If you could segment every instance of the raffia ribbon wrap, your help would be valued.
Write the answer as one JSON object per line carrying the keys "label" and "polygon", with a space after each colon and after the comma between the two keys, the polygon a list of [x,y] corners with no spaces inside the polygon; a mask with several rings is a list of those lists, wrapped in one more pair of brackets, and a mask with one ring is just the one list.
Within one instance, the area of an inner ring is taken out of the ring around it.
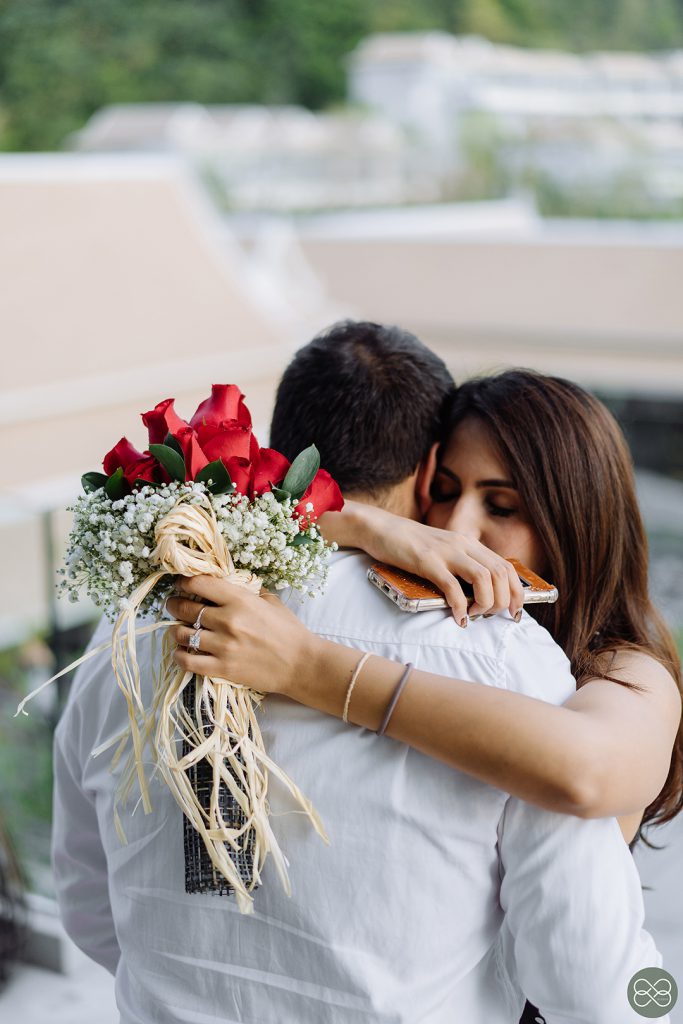
{"label": "raffia ribbon wrap", "polygon": [[[226,579],[257,594],[262,584],[253,574],[235,568],[209,500],[202,496],[201,503],[191,504],[182,498],[157,526],[155,534],[156,546],[149,559],[159,567],[133,593],[114,626],[112,638],[112,662],[114,673],[128,705],[129,725],[113,758],[115,766],[130,741],[133,747],[120,781],[114,813],[118,833],[126,841],[117,807],[128,799],[136,774],[145,814],[152,810],[144,763],[144,748],[150,744],[154,763],[182,811],[200,835],[214,867],[234,889],[240,912],[253,912],[252,889],[260,883],[262,866],[270,852],[287,895],[291,893],[285,858],[270,827],[267,797],[269,771],[276,775],[300,805],[325,843],[329,841],[317,812],[295,784],[266,754],[255,712],[265,695],[224,679],[207,676],[197,677],[196,698],[192,715],[185,709],[181,695],[194,674],[182,670],[173,659],[173,646],[169,631],[164,634],[160,670],[154,674],[151,707],[144,706],[139,667],[136,656],[136,616],[143,599],[165,574],[189,576],[204,574]],[[188,776],[188,771],[203,758],[212,766],[213,785],[208,816],[201,805]],[[218,804],[219,783],[223,782],[244,812],[247,821],[239,828],[229,827],[222,818]],[[253,880],[246,886],[224,844],[238,852],[253,829]],[[180,739],[189,746],[189,752],[178,758]],[[205,737],[205,723],[214,726]]]}

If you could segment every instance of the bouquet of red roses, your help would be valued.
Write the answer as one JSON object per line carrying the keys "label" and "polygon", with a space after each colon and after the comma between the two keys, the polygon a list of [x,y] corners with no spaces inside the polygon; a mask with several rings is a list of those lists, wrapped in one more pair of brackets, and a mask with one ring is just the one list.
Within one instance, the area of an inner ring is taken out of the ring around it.
{"label": "bouquet of red roses", "polygon": [[[187,891],[235,892],[241,911],[252,910],[251,892],[260,882],[260,872],[268,853],[272,853],[284,886],[290,892],[285,861],[268,822],[267,789],[269,771],[277,775],[303,807],[321,837],[327,838],[316,812],[294,784],[266,755],[255,712],[264,696],[226,680],[185,673],[173,660],[169,633],[163,637],[161,664],[146,704],[135,654],[135,636],[173,624],[161,616],[177,575],[211,574],[251,589],[291,587],[314,594],[325,582],[327,556],[334,546],[326,544],[316,524],[323,512],[342,508],[343,500],[335,482],[323,468],[314,445],[290,462],[278,452],[258,445],[241,391],[235,385],[217,385],[187,423],[176,414],[171,398],[141,416],[150,436],[147,450],[140,452],[124,436],[103,459],[103,473],[90,472],[81,477],[85,493],[75,502],[61,589],[74,601],[83,589],[114,623],[111,643],[113,672],[127,702],[129,726],[113,757],[116,765],[126,749],[130,752],[118,786],[117,805],[126,802],[137,779],[144,811],[152,810],[143,762],[151,758],[185,815],[186,883]],[[136,631],[137,615],[152,619]],[[117,828],[124,842],[125,835],[116,809]]]}

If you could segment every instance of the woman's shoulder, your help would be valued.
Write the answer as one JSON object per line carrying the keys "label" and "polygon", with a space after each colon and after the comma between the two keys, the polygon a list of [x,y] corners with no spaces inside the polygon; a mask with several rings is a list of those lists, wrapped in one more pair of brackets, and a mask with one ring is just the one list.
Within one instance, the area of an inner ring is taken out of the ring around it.
{"label": "woman's shoulder", "polygon": [[[667,667],[647,649],[625,645],[605,655],[599,668],[592,677],[581,683],[576,697],[602,703],[602,694],[610,704],[618,698],[626,698],[628,704],[633,697],[639,698],[633,706],[634,711],[644,712],[643,699],[652,708],[652,712],[668,723],[681,718],[682,696],[677,681]],[[612,684],[607,689],[605,684]]]}
{"label": "woman's shoulder", "polygon": [[644,648],[632,646],[622,646],[610,653],[605,662],[605,676],[613,677],[619,681],[634,684],[649,691],[653,689],[671,692],[680,701],[680,692],[676,681],[670,670],[656,657],[651,652]]}
{"label": "woman's shoulder", "polygon": [[646,648],[633,645],[625,645],[605,653],[602,668],[606,677],[614,677],[621,682],[632,683],[645,687],[656,686],[668,687],[678,693],[678,686],[671,672],[653,653]]}

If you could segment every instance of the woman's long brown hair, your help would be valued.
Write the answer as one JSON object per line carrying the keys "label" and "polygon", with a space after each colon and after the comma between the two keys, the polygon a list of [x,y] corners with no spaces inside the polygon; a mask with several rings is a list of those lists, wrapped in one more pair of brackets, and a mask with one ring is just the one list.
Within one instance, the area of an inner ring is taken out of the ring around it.
{"label": "woman's long brown hair", "polygon": [[[632,648],[649,654],[666,667],[683,693],[681,665],[672,635],[650,599],[648,583],[648,545],[636,495],[633,465],[627,443],[615,419],[599,400],[572,382],[526,370],[512,370],[467,382],[458,389],[452,410],[451,429],[468,416],[476,415],[488,428],[492,441],[512,477],[545,551],[547,573],[561,595],[555,605],[537,605],[532,614],[547,629],[569,657],[578,686],[595,677],[606,677],[622,685],[638,688],[608,675],[614,652]],[[666,784],[656,798],[646,809],[641,826],[670,821],[683,807],[683,726],[680,721]]]}

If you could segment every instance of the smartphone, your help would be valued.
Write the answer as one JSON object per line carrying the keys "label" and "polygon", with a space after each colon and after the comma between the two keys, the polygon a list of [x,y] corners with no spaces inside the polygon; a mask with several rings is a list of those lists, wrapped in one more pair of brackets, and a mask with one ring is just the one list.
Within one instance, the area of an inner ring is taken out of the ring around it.
{"label": "smartphone", "polygon": [[[414,612],[448,608],[448,604],[442,592],[429,581],[399,569],[380,563],[375,563],[368,570],[368,579],[403,611]],[[516,559],[509,558],[524,588],[524,603],[555,603],[558,598],[558,590]],[[459,583],[468,601],[468,607],[474,600],[473,585],[457,577]]]}

